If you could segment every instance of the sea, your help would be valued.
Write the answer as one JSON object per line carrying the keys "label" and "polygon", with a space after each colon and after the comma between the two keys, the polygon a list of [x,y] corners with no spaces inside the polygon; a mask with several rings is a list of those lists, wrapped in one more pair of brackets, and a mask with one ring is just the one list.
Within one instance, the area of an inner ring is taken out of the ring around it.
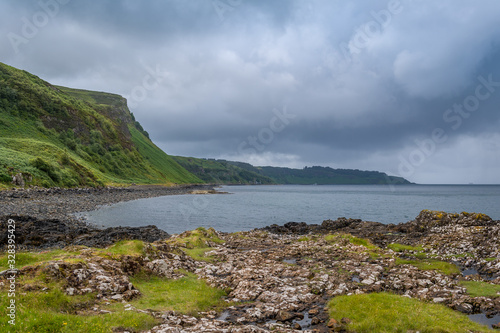
{"label": "sea", "polygon": [[174,195],[128,201],[101,207],[96,210],[78,214],[89,222],[101,227],[122,226],[140,226],[153,225],[172,234],[176,234],[199,227],[211,227],[224,232],[246,231],[274,224],[281,225],[290,221],[320,224],[327,219],[335,219],[339,217],[356,218],[388,224],[406,222],[414,219],[422,209],[426,209],[457,213],[462,211],[484,213],[496,220],[500,220],[500,185],[305,185],[267,185],[241,186],[224,186],[216,190],[226,194],[198,194]]}

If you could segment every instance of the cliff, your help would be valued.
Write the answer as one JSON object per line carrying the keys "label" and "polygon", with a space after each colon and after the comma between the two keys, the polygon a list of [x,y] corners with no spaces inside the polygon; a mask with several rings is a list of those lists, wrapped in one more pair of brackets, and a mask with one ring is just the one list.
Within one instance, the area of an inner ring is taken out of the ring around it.
{"label": "cliff", "polygon": [[115,94],[66,88],[53,85],[29,73],[0,63],[0,182],[7,186],[14,178],[17,185],[61,186],[66,187],[137,183],[150,184],[200,183],[200,179],[187,171],[154,144],[130,111],[124,98]]}

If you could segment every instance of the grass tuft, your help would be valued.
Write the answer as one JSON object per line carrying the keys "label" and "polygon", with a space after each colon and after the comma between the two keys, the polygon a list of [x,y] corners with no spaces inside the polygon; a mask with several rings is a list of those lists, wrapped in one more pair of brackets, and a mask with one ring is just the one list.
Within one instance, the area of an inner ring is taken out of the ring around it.
{"label": "grass tuft", "polygon": [[459,274],[460,272],[459,268],[454,264],[443,261],[435,260],[431,259],[419,260],[409,260],[398,258],[394,261],[398,265],[402,265],[407,264],[412,265],[422,270],[437,270],[443,274],[448,275]]}
{"label": "grass tuft", "polygon": [[171,310],[180,312],[185,314],[196,315],[201,311],[206,311],[215,308],[221,308],[227,305],[222,299],[227,294],[222,290],[208,286],[205,281],[197,279],[196,275],[187,272],[187,276],[176,280],[171,280],[164,278],[150,275],[138,274],[130,279],[133,284],[141,291],[142,296],[130,303],[138,309],[151,309],[159,311],[167,311]]}
{"label": "grass tuft", "polygon": [[491,284],[486,282],[478,281],[461,281],[460,284],[466,288],[469,295],[473,297],[488,297],[492,298],[496,297],[500,297],[500,285]]}
{"label": "grass tuft", "polygon": [[388,247],[388,248],[396,252],[400,252],[411,251],[420,252],[424,250],[422,246],[413,246],[396,243],[392,243],[386,246]]}
{"label": "grass tuft", "polygon": [[473,322],[465,315],[439,304],[431,304],[401,296],[387,293],[374,293],[368,294],[334,297],[328,304],[330,317],[340,322],[340,318],[348,318],[352,321],[348,326],[349,331],[361,333],[366,332],[406,332],[410,331],[452,333],[464,333],[472,331],[479,332],[494,332],[485,326]]}

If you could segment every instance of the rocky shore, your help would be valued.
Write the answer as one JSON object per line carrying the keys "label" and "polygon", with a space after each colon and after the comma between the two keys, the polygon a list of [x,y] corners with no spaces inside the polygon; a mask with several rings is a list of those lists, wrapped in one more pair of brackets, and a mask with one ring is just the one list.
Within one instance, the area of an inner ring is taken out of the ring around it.
{"label": "rocky shore", "polygon": [[[179,186],[141,185],[142,186],[94,188],[77,188],[73,189],[53,188],[15,188],[11,190],[0,191],[0,229],[7,230],[6,223],[9,218],[13,218],[17,223],[16,227],[17,245],[19,249],[61,248],[70,245],[82,245],[98,247],[104,247],[122,239],[137,239],[152,242],[156,240],[168,238],[168,234],[154,226],[149,226],[137,228],[127,227],[118,227],[101,229],[74,217],[73,213],[95,210],[100,206],[138,199],[169,195],[173,195],[205,192],[210,193],[214,191],[212,185],[189,185]],[[0,236],[0,249],[6,244],[7,234],[3,232]]]}
{"label": "rocky shore", "polygon": [[[31,280],[40,273],[50,281],[58,281],[67,295],[81,295],[95,293],[96,299],[81,312],[87,315],[104,315],[112,311],[106,307],[110,304],[122,304],[124,310],[150,314],[160,322],[147,333],[193,332],[349,332],[355,323],[352,318],[332,315],[327,303],[336,297],[386,292],[431,304],[441,304],[455,311],[469,315],[480,314],[490,321],[490,328],[496,328],[500,319],[500,297],[498,293],[486,296],[468,291],[468,282],[495,287],[500,285],[500,223],[483,214],[467,213],[454,214],[423,210],[415,220],[399,225],[384,225],[380,223],[343,218],[325,221],[320,225],[290,222],[282,226],[274,225],[258,230],[228,234],[200,228],[195,231],[171,236],[150,226],[148,230],[114,230],[124,238],[144,240],[144,246],[139,254],[103,255],[101,250],[80,245],[97,246],[110,243],[88,242],[100,238],[97,230],[73,237],[67,250],[71,255],[63,259],[51,260],[20,268],[17,274]],[[141,298],[141,290],[130,281],[137,272],[145,272],[150,275],[176,280],[191,273],[211,286],[227,291],[225,310],[203,312],[193,315],[142,308],[133,301]],[[47,287],[43,282],[21,286],[26,290],[39,290]],[[34,231],[39,227],[35,223],[48,221],[34,219],[20,222],[19,226],[31,224]],[[203,258],[191,255],[191,249],[203,249]],[[66,230],[58,230],[61,235],[68,234]],[[125,328],[116,332],[134,331]],[[44,248],[42,239],[38,247]]]}
{"label": "rocky shore", "polygon": [[72,213],[88,211],[94,210],[100,206],[108,205],[124,201],[146,198],[170,195],[186,194],[198,191],[213,191],[213,185],[183,185],[173,186],[151,185],[134,185],[126,187],[82,188],[41,188],[37,187],[27,188],[16,188],[0,191],[0,216],[28,216],[36,218],[40,220],[45,219],[52,219],[65,220],[71,217]]}

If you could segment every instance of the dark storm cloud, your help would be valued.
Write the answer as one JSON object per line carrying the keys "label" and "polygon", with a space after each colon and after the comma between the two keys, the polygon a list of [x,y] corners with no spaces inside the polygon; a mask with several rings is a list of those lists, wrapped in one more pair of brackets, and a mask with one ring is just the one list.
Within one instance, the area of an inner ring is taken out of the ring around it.
{"label": "dark storm cloud", "polygon": [[[1,61],[32,72],[53,83],[81,88],[115,92],[127,97],[132,110],[157,143],[168,153],[201,157],[232,158],[258,163],[299,167],[315,164],[386,171],[419,182],[500,182],[498,167],[500,152],[499,116],[500,88],[500,30],[498,26],[499,3],[495,1],[326,1],[175,0],[167,1],[122,1],[42,0],[38,2],[1,2],[0,55]],[[277,112],[289,114],[280,124]]]}

